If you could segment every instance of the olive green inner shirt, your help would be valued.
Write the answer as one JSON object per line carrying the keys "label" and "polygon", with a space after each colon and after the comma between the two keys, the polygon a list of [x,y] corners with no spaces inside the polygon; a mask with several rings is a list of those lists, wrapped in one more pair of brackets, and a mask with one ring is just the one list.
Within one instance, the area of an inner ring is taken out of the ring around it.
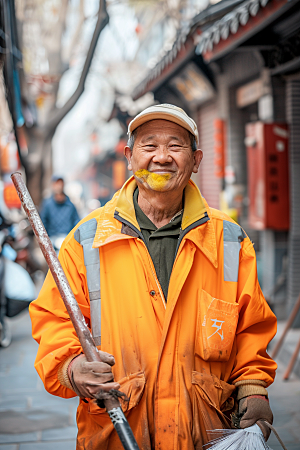
{"label": "olive green inner shirt", "polygon": [[153,262],[155,268],[156,274],[164,294],[166,301],[167,298],[169,282],[175,257],[176,249],[180,232],[183,211],[182,211],[174,216],[169,223],[158,229],[153,223],[144,213],[138,205],[138,188],[136,188],[134,192],[133,199],[137,221],[139,225],[147,247]]}

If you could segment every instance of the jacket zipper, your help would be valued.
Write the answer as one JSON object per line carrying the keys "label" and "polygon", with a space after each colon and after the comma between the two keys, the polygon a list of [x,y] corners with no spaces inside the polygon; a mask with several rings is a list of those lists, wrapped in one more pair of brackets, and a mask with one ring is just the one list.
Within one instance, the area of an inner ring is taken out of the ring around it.
{"label": "jacket zipper", "polygon": [[146,245],[144,241],[142,239],[141,241],[144,246],[146,250],[148,260],[152,274],[157,286],[165,311],[166,309],[166,304],[165,300],[164,295],[162,292],[159,281],[158,280],[154,270],[152,266],[153,264],[149,253]]}
{"label": "jacket zipper", "polygon": [[161,299],[165,310],[166,310],[166,304],[164,296],[161,289],[160,284],[156,276],[155,271],[152,266],[153,264],[145,242],[142,233],[128,221],[127,220],[120,217],[118,213],[115,213],[114,216],[115,219],[127,225],[135,231],[138,235],[140,240],[143,244],[146,250],[147,258],[148,256],[148,261],[150,266],[151,272],[155,281],[160,294]]}

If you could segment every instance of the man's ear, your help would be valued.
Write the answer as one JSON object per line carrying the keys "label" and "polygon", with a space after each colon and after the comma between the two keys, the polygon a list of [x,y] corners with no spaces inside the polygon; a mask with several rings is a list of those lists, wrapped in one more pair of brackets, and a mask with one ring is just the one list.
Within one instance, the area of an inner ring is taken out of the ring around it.
{"label": "man's ear", "polygon": [[193,172],[196,173],[197,173],[202,159],[203,158],[203,154],[202,150],[198,149],[194,152],[193,153],[194,161]]}
{"label": "man's ear", "polygon": [[132,156],[132,150],[129,148],[131,147],[125,146],[124,150],[124,154],[128,162],[128,170],[132,170],[132,166],[131,162]]}

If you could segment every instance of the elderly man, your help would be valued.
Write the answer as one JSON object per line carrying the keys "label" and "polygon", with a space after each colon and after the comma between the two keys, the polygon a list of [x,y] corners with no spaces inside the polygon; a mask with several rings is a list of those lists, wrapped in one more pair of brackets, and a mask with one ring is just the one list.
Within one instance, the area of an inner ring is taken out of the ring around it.
{"label": "elderly man", "polygon": [[[230,427],[229,414],[239,402],[239,410],[235,417],[244,428],[262,419],[273,422],[266,389],[274,380],[276,365],[266,353],[266,347],[276,332],[276,321],[263,296],[257,280],[255,254],[252,243],[241,228],[226,215],[209,207],[190,178],[192,172],[197,173],[203,152],[197,148],[198,134],[195,122],[179,107],[163,104],[147,108],[130,122],[128,144],[125,148],[128,167],[134,174],[106,205],[88,216],[67,237],[61,249],[60,259],[78,302],[100,348],[103,362],[87,363],[52,276],[48,275],[39,297],[30,307],[34,337],[40,344],[35,366],[49,393],[67,398],[78,395],[80,399],[77,416],[78,431],[77,450],[99,449],[114,450],[123,448],[104,409],[98,407],[93,399],[100,390],[120,389],[130,399],[121,404],[140,447],[144,450],[200,450],[208,440],[208,430]],[[268,429],[264,422],[258,422],[267,438]]]}

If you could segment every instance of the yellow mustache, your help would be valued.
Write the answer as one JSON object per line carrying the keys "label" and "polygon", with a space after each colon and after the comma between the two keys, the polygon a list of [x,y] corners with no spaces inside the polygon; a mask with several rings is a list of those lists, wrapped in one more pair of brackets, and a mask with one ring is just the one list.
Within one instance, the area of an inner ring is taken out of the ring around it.
{"label": "yellow mustache", "polygon": [[163,189],[171,177],[171,173],[162,174],[152,173],[145,169],[141,169],[135,172],[135,176],[140,179],[147,183],[153,190],[158,190],[158,191]]}

